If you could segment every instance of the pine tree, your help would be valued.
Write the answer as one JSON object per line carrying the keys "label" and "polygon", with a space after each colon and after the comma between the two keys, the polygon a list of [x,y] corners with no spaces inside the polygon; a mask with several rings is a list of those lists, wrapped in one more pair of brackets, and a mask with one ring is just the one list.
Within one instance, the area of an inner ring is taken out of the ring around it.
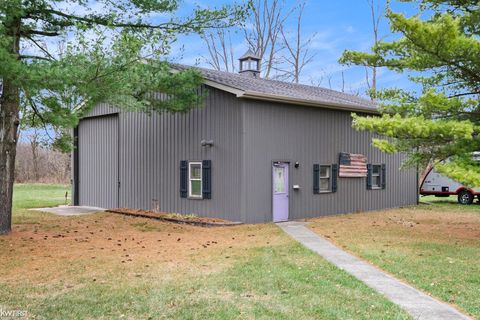
{"label": "pine tree", "polygon": [[[95,0],[0,0],[0,234],[8,233],[11,229],[12,199],[17,138],[20,121],[27,121],[34,126],[39,126],[64,134],[57,137],[56,146],[66,148],[70,147],[69,130],[78,124],[79,118],[99,102],[105,102],[128,110],[152,112],[157,111],[186,112],[198,99],[195,89],[201,84],[201,76],[195,71],[171,73],[168,65],[163,61],[177,35],[202,31],[208,28],[219,28],[230,26],[243,18],[244,8],[237,6],[227,6],[211,10],[199,8],[184,18],[178,16],[180,0],[125,0],[121,1]],[[166,101],[155,100],[155,92],[164,92],[171,98]]]}
{"label": "pine tree", "polygon": [[[420,84],[421,92],[413,92],[395,88],[386,89],[377,96],[381,99],[380,117],[366,117],[353,114],[353,126],[359,130],[365,130],[377,133],[384,137],[373,141],[375,146],[386,152],[403,152],[409,154],[405,165],[417,165],[424,166],[434,163],[440,172],[469,186],[480,186],[480,163],[472,160],[472,153],[480,150],[480,106],[479,102],[480,84],[480,2],[471,0],[425,0],[421,1],[405,0],[419,4],[419,14],[411,17],[388,10],[387,15],[392,31],[400,36],[396,40],[389,42],[380,42],[372,48],[371,54],[346,50],[339,62],[347,64],[387,67],[391,70],[408,73],[411,80]],[[450,159],[443,164],[438,162],[445,159]]]}

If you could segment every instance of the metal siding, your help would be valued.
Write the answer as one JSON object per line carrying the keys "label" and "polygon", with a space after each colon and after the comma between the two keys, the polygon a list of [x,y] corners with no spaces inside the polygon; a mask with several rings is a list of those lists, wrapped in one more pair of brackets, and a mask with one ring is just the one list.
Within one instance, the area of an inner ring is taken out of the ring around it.
{"label": "metal siding", "polygon": [[[245,100],[244,105],[244,165],[246,169],[244,184],[251,187],[245,188],[245,211],[247,215],[243,221],[252,222],[272,221],[271,192],[271,161],[276,160],[290,160],[290,185],[297,184],[301,186],[301,191],[291,191],[290,200],[290,219],[294,219],[342,213],[371,210],[415,204],[417,200],[416,175],[415,170],[399,171],[403,159],[403,155],[387,155],[371,146],[372,134],[354,131],[351,126],[351,116],[349,112]],[[369,163],[387,164],[387,188],[383,190],[366,190],[365,178],[338,178],[336,193],[324,194],[313,194],[313,164],[331,164],[338,163],[338,156],[341,151],[366,154]],[[297,161],[301,164],[297,170],[292,166]]]}
{"label": "metal siding", "polygon": [[118,207],[118,123],[119,125],[118,115],[109,115],[95,118],[82,119],[79,124],[78,133],[79,157],[79,170],[78,174],[79,192],[79,204],[107,208]]}
{"label": "metal siding", "polygon": [[[211,88],[208,92],[206,106],[195,108],[185,114],[155,113],[150,114],[127,112],[120,114],[120,178],[121,184],[119,201],[121,207],[154,209],[158,202],[159,210],[180,213],[192,213],[204,216],[212,216],[237,221],[241,219],[241,158],[242,145],[241,102],[230,94]],[[179,165],[181,160],[212,160],[212,199],[204,200],[194,200],[180,197]],[[200,143],[202,139],[214,141],[214,147],[202,147]]]}
{"label": "metal siding", "polygon": [[[272,221],[271,166],[273,160],[290,160],[290,185],[299,184],[302,190],[290,192],[290,218],[292,219],[401,206],[417,202],[416,175],[414,170],[399,172],[402,156],[388,156],[371,147],[371,134],[355,132],[351,127],[351,118],[349,112],[248,100],[239,100],[233,95],[210,87],[205,108],[196,108],[185,114],[155,113],[148,115],[143,113],[119,112],[119,150],[98,150],[88,145],[103,137],[110,137],[110,125],[101,122],[112,117],[86,119],[81,121],[80,135],[86,135],[83,144],[80,139],[80,170],[91,167],[91,154],[102,152],[104,171],[110,168],[107,164],[117,161],[120,185],[118,206],[151,209],[158,203],[159,210],[182,213],[192,213],[251,223]],[[312,167],[314,163],[331,164],[338,162],[338,154],[342,151],[366,154],[370,163],[387,163],[387,190],[366,190],[365,178],[339,178],[337,193],[313,195]],[[212,200],[195,200],[180,198],[179,160],[212,160]],[[83,204],[96,205],[94,201],[110,201],[98,184],[91,182],[88,188],[83,183],[84,193],[91,192],[90,198],[84,198]],[[89,116],[108,114],[116,109],[102,104],[95,108]],[[215,141],[213,147],[201,147],[199,142],[203,139]],[[110,173],[112,181],[117,179],[117,171]],[[295,160],[301,162],[298,170],[293,167]],[[106,199],[92,201],[95,195]]]}
{"label": "metal siding", "polygon": [[98,117],[96,116],[111,115],[119,113],[119,109],[109,105],[110,104],[104,103],[100,103],[93,108],[84,116],[81,118]]}

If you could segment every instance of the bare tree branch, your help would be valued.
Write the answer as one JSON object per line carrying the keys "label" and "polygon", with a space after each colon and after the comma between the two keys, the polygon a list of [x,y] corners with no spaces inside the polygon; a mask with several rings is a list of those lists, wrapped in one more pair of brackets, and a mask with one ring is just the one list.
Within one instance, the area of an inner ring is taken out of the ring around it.
{"label": "bare tree branch", "polygon": [[[371,16],[372,28],[374,41],[373,45],[374,49],[380,41],[379,34],[379,27],[381,22],[382,16],[381,11],[383,11],[380,0],[366,0],[370,8]],[[376,65],[369,67],[365,66],[366,74],[366,83],[370,93],[371,99],[375,100],[377,89],[377,75],[378,67]],[[368,70],[370,68],[372,72],[370,77]]]}
{"label": "bare tree branch", "polygon": [[279,53],[284,48],[280,42],[281,29],[285,22],[289,17],[293,9],[285,14],[285,4],[284,0],[257,0],[254,5],[250,22],[243,30],[245,39],[250,49],[262,59],[262,69],[264,78],[268,79],[272,77],[272,72],[275,70],[274,66],[280,63]]}
{"label": "bare tree branch", "polygon": [[222,29],[207,33],[202,36],[202,38],[207,46],[208,51],[209,55],[205,59],[206,61],[213,69],[221,71],[221,70],[229,72],[235,72],[236,69],[235,56],[229,30]]}
{"label": "bare tree branch", "polygon": [[292,39],[289,38],[282,25],[280,30],[284,45],[287,49],[288,55],[285,56],[285,60],[290,69],[292,70],[291,77],[292,82],[299,83],[301,74],[305,66],[312,62],[316,54],[310,54],[310,45],[316,34],[311,35],[306,41],[302,41],[302,19],[305,6],[305,1],[297,7],[298,13],[296,20],[296,28],[295,37]]}
{"label": "bare tree branch", "polygon": [[[303,2],[287,11],[284,0],[255,0],[249,20],[242,28],[244,39],[249,49],[262,59],[262,76],[266,79],[286,80],[299,83],[302,72],[306,66],[312,62],[315,56],[311,51],[310,47],[316,34],[311,35],[305,41],[302,26],[303,12],[307,3]],[[208,51],[208,56],[204,59],[215,70],[236,71],[236,61],[231,38],[231,31],[219,30],[204,34],[202,38],[206,44]],[[287,23],[295,14],[295,26],[291,36],[287,27]]]}
{"label": "bare tree branch", "polygon": [[52,61],[52,59],[50,58],[40,56],[32,55],[20,55],[19,58],[23,60],[27,60],[31,59],[33,60],[37,60]]}

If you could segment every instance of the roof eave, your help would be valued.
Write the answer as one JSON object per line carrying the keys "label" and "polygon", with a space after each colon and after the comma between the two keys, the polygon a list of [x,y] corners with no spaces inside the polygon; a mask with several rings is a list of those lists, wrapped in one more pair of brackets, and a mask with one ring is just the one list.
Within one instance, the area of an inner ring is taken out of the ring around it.
{"label": "roof eave", "polygon": [[243,90],[226,85],[213,81],[204,78],[203,82],[206,85],[220,90],[231,93],[239,97],[245,93]]}
{"label": "roof eave", "polygon": [[268,94],[249,91],[245,91],[236,97],[240,98],[251,99],[267,101],[280,102],[291,104],[301,105],[315,107],[347,111],[358,112],[373,114],[380,114],[378,110],[371,109],[359,107],[353,105],[340,103],[330,102],[324,102],[324,103],[308,100],[277,95]]}
{"label": "roof eave", "polygon": [[[289,97],[280,95],[275,95],[251,91],[247,91],[228,85],[223,84],[216,81],[210,80],[204,77],[203,81],[205,85],[233,94],[238,98],[253,99],[266,101],[279,102],[314,107],[355,112],[359,112],[371,114],[379,114],[381,113],[377,110],[359,107],[349,104],[330,102],[325,102],[323,103],[310,100]],[[179,72],[179,69],[172,68],[172,72]]]}

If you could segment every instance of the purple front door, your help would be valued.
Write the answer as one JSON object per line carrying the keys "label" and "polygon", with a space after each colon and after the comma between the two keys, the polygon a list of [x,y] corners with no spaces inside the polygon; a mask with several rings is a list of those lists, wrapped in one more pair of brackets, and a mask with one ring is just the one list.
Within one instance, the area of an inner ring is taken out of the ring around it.
{"label": "purple front door", "polygon": [[272,192],[273,196],[273,222],[288,221],[289,209],[289,193],[288,174],[289,164],[282,162],[275,162],[272,169],[273,175],[273,188]]}

